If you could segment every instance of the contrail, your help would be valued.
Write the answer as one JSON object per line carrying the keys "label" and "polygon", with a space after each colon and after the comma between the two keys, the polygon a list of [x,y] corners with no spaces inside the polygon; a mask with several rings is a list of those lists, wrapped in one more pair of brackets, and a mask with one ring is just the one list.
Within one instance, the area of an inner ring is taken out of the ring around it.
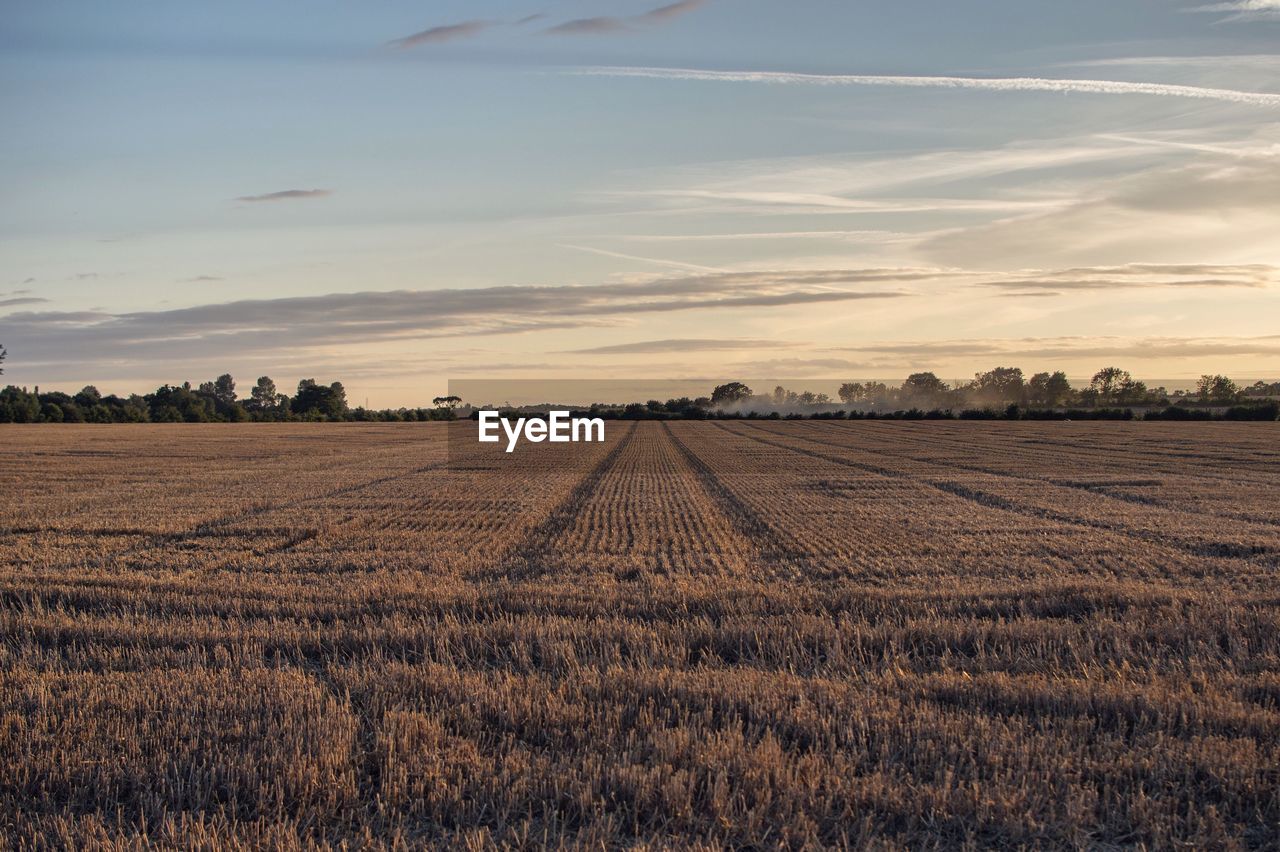
{"label": "contrail", "polygon": [[611,66],[599,66],[573,69],[563,73],[590,76],[626,77],[682,80],[835,86],[879,86],[929,88],[972,89],[1015,92],[1028,91],[1116,95],[1148,95],[1209,100],[1258,106],[1280,107],[1280,94],[1169,84],[1099,80],[1022,77],[1010,78],[986,78],[943,76],[827,75],[759,71],[722,71],[676,68]]}
{"label": "contrail", "polygon": [[638,256],[591,247],[569,244],[556,244],[560,247],[573,250],[597,254],[603,256],[655,264],[675,268],[702,272],[727,273],[726,269],[663,259]]}

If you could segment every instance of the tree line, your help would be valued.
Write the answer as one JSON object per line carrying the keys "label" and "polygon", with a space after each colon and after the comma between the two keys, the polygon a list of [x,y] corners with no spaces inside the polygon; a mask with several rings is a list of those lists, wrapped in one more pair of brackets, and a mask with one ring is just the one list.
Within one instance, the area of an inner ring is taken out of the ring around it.
{"label": "tree line", "polygon": [[[1165,387],[1149,388],[1120,368],[1110,367],[1097,371],[1086,388],[1074,389],[1063,372],[1037,373],[1028,380],[1019,368],[1000,367],[976,375],[972,381],[948,384],[932,373],[914,373],[896,388],[880,382],[844,382],[834,400],[829,394],[775,387],[771,392],[757,393],[742,381],[717,385],[709,396],[653,400],[622,405],[595,404],[573,414],[620,420],[719,419],[976,419],[1213,420],[1276,420],[1280,415],[1280,383],[1259,382],[1243,388],[1224,375],[1203,375],[1194,391],[1166,391]],[[504,413],[532,417],[545,416],[548,405],[511,408]]]}
{"label": "tree line", "polygon": [[[1228,413],[1242,419],[1276,419],[1276,398],[1280,396],[1280,382],[1257,382],[1244,388],[1225,375],[1202,375],[1193,391],[1169,391],[1162,387],[1150,388],[1127,371],[1113,366],[1098,370],[1085,388],[1074,388],[1063,371],[1034,373],[1028,379],[1019,367],[999,367],[975,374],[973,381],[947,383],[931,372],[913,373],[897,388],[878,381],[843,383],[837,392],[838,402],[825,393],[796,392],[779,385],[769,393],[758,394],[740,381],[717,386],[708,400],[711,408],[731,413],[784,414],[823,414],[839,407],[861,415],[918,412],[953,416],[1004,413],[1018,417],[1050,412],[1082,414],[1138,408],[1168,410],[1167,419],[1205,419],[1204,407],[1236,409]],[[1149,411],[1150,419],[1157,419],[1163,412]]]}
{"label": "tree line", "polygon": [[[976,374],[972,381],[948,383],[931,372],[912,373],[898,388],[876,381],[842,383],[834,400],[827,394],[776,387],[771,392],[758,394],[740,381],[716,386],[709,397],[654,400],[622,406],[594,405],[590,411],[608,418],[648,419],[756,416],[1046,417],[1050,416],[1113,417],[1136,408],[1145,409],[1146,419],[1206,419],[1220,415],[1240,419],[1276,419],[1280,382],[1258,382],[1244,388],[1224,375],[1202,375],[1194,391],[1168,391],[1162,387],[1150,388],[1119,367],[1105,367],[1094,374],[1086,387],[1073,388],[1064,372],[1040,372],[1026,378],[1019,367],[998,367]],[[369,409],[349,406],[342,382],[322,383],[311,378],[300,380],[293,396],[280,392],[271,377],[261,376],[244,399],[238,396],[234,377],[227,373],[201,384],[164,385],[147,395],[104,396],[92,385],[75,393],[30,391],[11,385],[0,391],[0,423],[72,422],[81,423],[304,421],[409,421],[452,420],[463,399],[453,395],[433,398],[432,408]],[[0,375],[6,353],[0,345]]]}
{"label": "tree line", "polygon": [[[1095,373],[1087,387],[1074,389],[1064,372],[1040,372],[1027,379],[1019,367],[998,367],[975,375],[972,381],[947,383],[931,372],[913,373],[897,388],[881,382],[851,382],[841,385],[837,393],[840,405],[866,407],[908,407],[952,409],[1004,407],[1010,405],[1041,408],[1120,406],[1165,406],[1173,404],[1231,405],[1280,395],[1280,383],[1257,382],[1244,388],[1224,375],[1205,375],[1200,378],[1194,391],[1167,391],[1164,387],[1150,388],[1119,367],[1106,367]],[[808,392],[797,393],[780,386],[766,394],[757,394],[739,381],[716,387],[709,401],[716,407],[787,408],[836,404],[828,394]]]}
{"label": "tree line", "polygon": [[76,393],[30,391],[11,385],[0,391],[0,422],[23,423],[174,423],[323,421],[416,421],[453,419],[453,409],[462,401],[456,397],[438,397],[433,401],[434,407],[369,410],[362,407],[350,408],[343,385],[336,381],[326,385],[311,378],[300,380],[293,396],[280,392],[271,377],[260,377],[246,398],[238,397],[235,379],[229,374],[193,387],[190,381],[177,386],[164,385],[149,394],[124,397],[101,394],[95,386],[87,386]]}

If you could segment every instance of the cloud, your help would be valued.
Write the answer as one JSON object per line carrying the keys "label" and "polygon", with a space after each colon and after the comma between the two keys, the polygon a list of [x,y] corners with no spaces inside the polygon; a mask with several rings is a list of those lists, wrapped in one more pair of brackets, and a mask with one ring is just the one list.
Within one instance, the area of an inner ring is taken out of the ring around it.
{"label": "cloud", "polygon": [[790,376],[813,376],[823,372],[860,372],[877,369],[874,366],[841,358],[788,358],[784,359],[770,359],[741,362],[733,366],[741,372],[774,379],[783,378]]}
{"label": "cloud", "polygon": [[1256,279],[1267,279],[1274,280],[1280,268],[1265,264],[1225,265],[1195,264],[1150,264],[1136,263],[1122,266],[1102,267],[1084,267],[1062,270],[1051,273],[1054,277],[1069,278],[1081,275],[1136,276],[1153,275],[1205,275],[1246,276]]}
{"label": "cloud", "polygon": [[862,230],[783,231],[698,234],[629,234],[613,235],[613,238],[630,242],[705,242],[813,239],[822,240],[832,240],[863,243],[889,243],[912,239],[913,235],[904,231]]}
{"label": "cloud", "polygon": [[619,188],[604,196],[634,206],[647,201],[656,212],[788,215],[792,216],[893,214],[904,218],[894,230],[872,239],[870,230],[848,231],[847,236],[866,242],[907,242],[927,235],[903,225],[915,219],[934,230],[947,223],[937,213],[967,224],[976,213],[1003,216],[1058,210],[1078,202],[1080,174],[1132,174],[1151,161],[1175,161],[1192,155],[1179,145],[1172,148],[1166,140],[1110,139],[1090,134],[1081,137],[1006,144],[992,148],[936,150],[895,156],[817,155],[763,158],[681,167],[659,174],[641,173],[633,189]]}
{"label": "cloud", "polygon": [[881,86],[914,88],[961,89],[1012,92],[1045,92],[1110,95],[1140,95],[1213,100],[1236,104],[1280,108],[1280,94],[1158,83],[1024,77],[1016,78],[990,78],[943,76],[851,75],[821,75],[764,71],[720,71],[696,69],[645,67],[599,66],[574,69],[563,73],[588,76],[646,78],[654,79],[829,86]]}
{"label": "cloud", "polygon": [[990,339],[967,339],[932,341],[899,341],[847,347],[841,350],[872,358],[888,356],[911,359],[923,364],[931,359],[966,358],[1044,359],[1061,358],[1120,358],[1136,360],[1230,356],[1280,356],[1280,334],[1249,337],[1141,337],[1077,337]]}
{"label": "cloud", "polygon": [[568,244],[559,244],[559,247],[603,256],[640,262],[681,269],[708,272],[726,272],[723,269],[665,259],[644,257],[591,247]]}
{"label": "cloud", "polygon": [[679,0],[681,1],[655,8],[641,14],[628,17],[598,16],[571,20],[549,28],[545,32],[549,34],[590,35],[610,34],[631,31],[639,27],[659,25],[695,10],[705,5],[709,0]]}
{"label": "cloud", "polygon": [[1118,267],[1089,267],[1046,272],[1024,277],[1015,273],[1011,277],[978,282],[978,286],[1020,291],[1007,295],[1032,296],[1037,289],[1060,295],[1062,291],[1177,288],[1266,288],[1280,282],[1280,268],[1255,264],[1230,266],[1198,264],[1132,264]]}
{"label": "cloud", "polygon": [[190,283],[213,282],[218,282],[224,280],[223,278],[216,276],[202,275],[201,275],[179,280],[178,283]]}
{"label": "cloud", "polygon": [[629,30],[630,28],[626,20],[618,18],[604,16],[570,20],[549,28],[545,32],[549,34],[569,34],[573,35],[584,34],[588,35],[607,34]]}
{"label": "cloud", "polygon": [[1078,188],[1075,200],[1054,210],[990,222],[937,235],[921,242],[917,251],[936,262],[966,266],[989,263],[993,257],[1006,264],[1060,265],[1126,263],[1135,258],[1161,257],[1182,264],[1206,258],[1229,260],[1269,260],[1275,257],[1275,234],[1280,232],[1280,209],[1274,201],[1280,196],[1280,153],[1237,156],[1225,164],[1217,158],[1176,167],[1155,168],[1115,178],[1097,180]]}
{"label": "cloud", "polygon": [[1280,0],[1233,0],[1229,2],[1218,2],[1190,8],[1185,11],[1196,13],[1216,13],[1227,12],[1231,13],[1218,22],[1236,22],[1266,20],[1280,20]]}
{"label": "cloud", "polygon": [[327,189],[292,189],[257,195],[252,195],[237,197],[235,201],[255,203],[288,200],[322,198],[330,196],[332,192]]}
{"label": "cloud", "polygon": [[426,44],[437,44],[472,37],[496,25],[496,21],[472,20],[455,24],[434,27],[388,42],[386,46],[397,49],[407,49]]}
{"label": "cloud", "polygon": [[785,191],[712,189],[661,189],[634,193],[632,195],[679,200],[728,202],[737,206],[793,208],[801,212],[886,213],[995,212],[1041,210],[1060,206],[1059,202],[1051,200],[916,198],[908,199],[854,199],[828,193]]}
{"label": "cloud", "polygon": [[1097,138],[1132,143],[1136,145],[1152,148],[1164,148],[1177,151],[1208,154],[1232,158],[1244,158],[1280,154],[1280,143],[1257,144],[1250,141],[1218,143],[1190,142],[1166,138],[1117,134],[1100,134]]}
{"label": "cloud", "polygon": [[766,340],[744,339],[666,339],[645,341],[583,349],[567,350],[567,354],[590,354],[595,355],[618,354],[676,354],[701,351],[730,351],[748,349],[769,349],[792,348],[797,344]]}
{"label": "cloud", "polygon": [[919,271],[855,270],[791,270],[725,273],[657,278],[643,282],[569,286],[508,286],[473,289],[413,290],[335,293],[319,296],[245,300],[161,311],[114,313],[95,311],[69,312],[19,312],[0,320],[0,336],[36,361],[44,357],[56,363],[96,353],[105,358],[165,358],[234,352],[285,351],[299,347],[536,331],[617,324],[625,317],[650,313],[736,309],[904,298],[906,293],[866,286],[911,280]]}
{"label": "cloud", "polygon": [[1222,54],[1220,55],[1160,55],[1115,57],[1057,63],[1056,67],[1148,67],[1199,68],[1218,70],[1234,66],[1244,69],[1274,71],[1280,68],[1280,54]]}
{"label": "cloud", "polygon": [[639,16],[638,19],[644,21],[661,22],[669,20],[694,11],[707,4],[708,0],[682,0],[653,9]]}
{"label": "cloud", "polygon": [[11,307],[43,303],[51,301],[45,298],[20,296],[16,297],[0,299],[0,308]]}

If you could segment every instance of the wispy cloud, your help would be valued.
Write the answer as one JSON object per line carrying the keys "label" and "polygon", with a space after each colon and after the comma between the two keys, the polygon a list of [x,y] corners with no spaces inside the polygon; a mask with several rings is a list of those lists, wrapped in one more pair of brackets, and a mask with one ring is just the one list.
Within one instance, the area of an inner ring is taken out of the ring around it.
{"label": "wispy cloud", "polygon": [[1128,263],[1135,258],[1160,258],[1173,263],[1193,263],[1205,259],[1271,261],[1275,256],[1275,234],[1280,232],[1280,210],[1274,200],[1280,196],[1280,153],[1235,157],[1225,163],[1219,158],[1202,158],[1187,165],[1164,167],[1082,183],[1073,201],[1055,210],[999,220],[930,237],[919,244],[918,252],[936,262],[966,266],[989,263],[998,257],[1008,268],[1015,264],[1072,266]]}
{"label": "wispy cloud", "polygon": [[638,19],[643,21],[660,22],[672,19],[696,10],[706,4],[709,0],[682,0],[653,9],[639,16]]}
{"label": "wispy cloud", "polygon": [[407,49],[428,44],[437,44],[471,37],[479,34],[497,25],[497,21],[483,20],[472,20],[454,24],[437,26],[388,42],[386,46],[397,49]]}
{"label": "wispy cloud", "polygon": [[633,196],[689,201],[726,202],[745,209],[793,208],[797,212],[830,212],[875,214],[900,213],[971,212],[1023,212],[1052,209],[1062,206],[1058,200],[929,198],[862,199],[818,192],[720,189],[661,189],[629,193]]}
{"label": "wispy cloud", "polygon": [[886,243],[914,239],[914,235],[904,232],[880,230],[821,230],[817,231],[786,231],[695,234],[617,234],[613,238],[630,242],[726,242],[772,240],[831,240],[864,243]]}
{"label": "wispy cloud", "polygon": [[[1001,217],[1059,210],[1079,201],[1079,173],[1132,172],[1143,160],[1176,159],[1182,149],[1136,139],[1105,139],[1092,134],[1081,137],[1008,144],[982,149],[946,149],[895,156],[828,154],[794,157],[760,158],[689,166],[657,174],[641,173],[635,189],[620,188],[602,197],[626,202],[651,201],[656,212],[789,215],[896,215],[907,221],[924,217],[915,214],[945,214],[960,222],[988,213]],[[900,227],[877,235],[874,229],[848,230],[842,237],[807,227],[797,235],[871,243],[904,242],[909,230],[924,238],[918,228]],[[946,224],[933,216],[923,220],[932,230]],[[713,235],[691,235],[692,239],[716,239]],[[770,238],[785,238],[785,230]]]}
{"label": "wispy cloud", "polygon": [[1260,145],[1250,140],[1214,143],[1187,141],[1150,135],[1140,136],[1117,134],[1099,134],[1099,139],[1127,142],[1150,148],[1163,148],[1194,153],[1219,155],[1224,157],[1243,158],[1275,155],[1280,153],[1280,143],[1268,143]]}
{"label": "wispy cloud", "polygon": [[569,244],[560,244],[560,247],[583,252],[614,258],[634,261],[674,268],[705,272],[721,273],[729,271],[724,269],[666,259],[646,257],[634,255],[598,248]]}
{"label": "wispy cloud", "polygon": [[895,357],[916,358],[918,364],[933,359],[990,357],[997,358],[1120,358],[1143,360],[1239,355],[1280,356],[1280,335],[1248,337],[1085,337],[1077,337],[937,340],[929,341],[898,341],[847,347],[842,350],[859,354],[866,358]]}
{"label": "wispy cloud", "polygon": [[13,297],[9,298],[0,299],[0,308],[14,307],[16,306],[29,305],[49,302],[47,298],[33,297]]}
{"label": "wispy cloud", "polygon": [[771,379],[783,379],[793,377],[807,377],[845,373],[865,373],[877,368],[866,363],[842,358],[779,358],[777,359],[760,359],[742,362],[734,365],[735,369],[744,374]]}
{"label": "wispy cloud", "polygon": [[1228,2],[1218,2],[1190,8],[1188,12],[1213,13],[1231,13],[1220,19],[1220,22],[1253,21],[1264,20],[1280,20],[1280,0],[1232,0]]}
{"label": "wispy cloud", "polygon": [[583,349],[567,350],[567,354],[591,354],[596,355],[619,354],[676,354],[699,351],[730,351],[760,349],[775,349],[792,348],[798,344],[756,339],[672,339],[652,340]]}
{"label": "wispy cloud", "polygon": [[1056,295],[1064,291],[1181,288],[1267,288],[1280,283],[1280,269],[1268,265],[1146,264],[1133,264],[1123,266],[1078,268],[1027,275],[1013,275],[1009,277],[977,282],[979,286],[1015,291],[1008,295],[1027,296],[1040,291],[1049,291]]}
{"label": "wispy cloud", "polygon": [[709,0],[681,0],[681,1],[658,7],[641,14],[627,17],[599,16],[575,19],[556,25],[544,31],[549,34],[597,35],[631,31],[637,28],[661,24],[693,11],[705,5]]}
{"label": "wispy cloud", "polygon": [[1165,68],[1191,68],[1217,70],[1234,66],[1239,68],[1272,71],[1280,69],[1280,54],[1220,54],[1216,55],[1158,55],[1113,57],[1057,63],[1054,67],[1142,67]]}
{"label": "wispy cloud", "polygon": [[334,293],[320,296],[233,301],[164,311],[117,313],[98,311],[58,312],[22,312],[0,317],[0,335],[12,348],[30,352],[32,360],[49,359],[55,363],[96,353],[104,358],[193,356],[201,353],[281,351],[299,345],[318,346],[486,334],[504,334],[617,324],[636,315],[705,310],[727,310],[904,298],[909,293],[883,287],[914,280],[925,271],[803,269],[662,277],[642,282],[570,286],[512,286],[487,288]]}
{"label": "wispy cloud", "polygon": [[598,66],[575,69],[563,73],[590,76],[642,78],[697,81],[827,86],[875,86],[946,89],[961,89],[1012,92],[1046,92],[1103,95],[1139,95],[1210,100],[1253,106],[1280,107],[1280,94],[1172,84],[1080,79],[1041,78],[1037,77],[993,78],[947,76],[855,75],[821,75],[766,71],[720,71],[696,69],[649,67]]}
{"label": "wispy cloud", "polygon": [[331,190],[325,189],[290,189],[257,195],[237,196],[236,201],[253,203],[305,199],[312,199],[328,197],[332,194]]}
{"label": "wispy cloud", "polygon": [[545,32],[549,34],[592,35],[607,34],[625,31],[630,29],[626,19],[604,16],[571,20],[548,28]]}

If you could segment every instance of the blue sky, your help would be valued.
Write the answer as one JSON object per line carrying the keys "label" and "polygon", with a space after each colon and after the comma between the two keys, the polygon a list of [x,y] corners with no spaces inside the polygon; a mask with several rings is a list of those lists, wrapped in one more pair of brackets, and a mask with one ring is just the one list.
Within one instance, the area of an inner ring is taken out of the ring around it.
{"label": "blue sky", "polygon": [[443,390],[448,377],[660,377],[893,378],[923,368],[954,379],[1004,363],[1083,376],[1112,361],[1146,377],[1176,379],[1216,370],[1247,378],[1280,375],[1277,290],[1280,274],[1280,2],[755,2],[751,0],[370,3],[12,2],[0,23],[0,106],[9,120],[0,142],[0,341],[10,350],[6,381],[74,388],[89,382],[119,393],[230,371],[246,386],[265,372],[284,385],[304,376],[344,379],[355,399],[378,405],[418,404]]}

